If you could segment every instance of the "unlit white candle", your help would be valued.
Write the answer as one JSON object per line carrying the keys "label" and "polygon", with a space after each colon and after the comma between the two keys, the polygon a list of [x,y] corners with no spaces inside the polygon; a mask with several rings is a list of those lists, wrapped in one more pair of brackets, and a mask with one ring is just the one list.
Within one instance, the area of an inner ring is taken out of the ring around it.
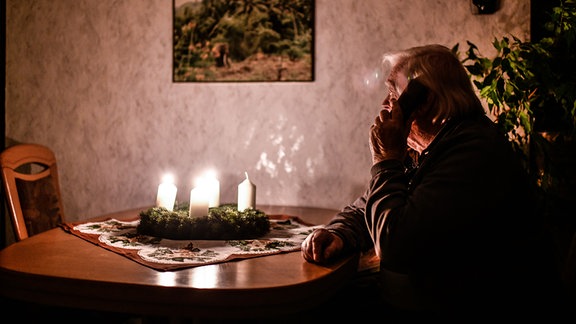
{"label": "unlit white candle", "polygon": [[238,211],[244,211],[249,208],[255,208],[256,204],[256,186],[249,180],[247,172],[245,172],[246,179],[238,185],[238,200],[237,207]]}
{"label": "unlit white candle", "polygon": [[156,202],[156,207],[163,207],[172,212],[174,207],[177,191],[177,187],[175,186],[173,177],[170,175],[165,175],[162,181],[158,187],[157,197]]}
{"label": "unlit white candle", "polygon": [[191,190],[190,196],[189,217],[196,217],[207,216],[208,214],[209,203],[205,192],[202,187],[196,187]]}

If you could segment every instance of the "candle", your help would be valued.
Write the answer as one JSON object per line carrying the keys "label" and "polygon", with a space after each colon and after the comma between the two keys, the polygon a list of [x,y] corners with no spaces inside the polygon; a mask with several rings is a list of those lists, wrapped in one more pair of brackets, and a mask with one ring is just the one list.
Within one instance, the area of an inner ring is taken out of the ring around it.
{"label": "candle", "polygon": [[208,214],[209,203],[205,192],[202,187],[196,187],[191,190],[190,196],[189,217],[196,217],[207,216]]}
{"label": "candle", "polygon": [[245,172],[246,179],[238,185],[238,200],[237,209],[241,212],[249,208],[255,208],[256,204],[256,186],[249,180],[247,172]]}
{"label": "candle", "polygon": [[206,196],[208,200],[209,207],[218,207],[220,204],[220,184],[216,177],[214,172],[212,171],[206,173],[201,181],[201,186],[205,192]]}
{"label": "candle", "polygon": [[156,207],[163,207],[172,212],[174,207],[176,197],[177,189],[174,183],[174,179],[172,175],[168,174],[163,176],[162,181],[158,187],[156,202]]}
{"label": "candle", "polygon": [[220,204],[220,184],[215,175],[215,171],[209,171],[204,173],[202,177],[197,178],[195,183],[197,188],[201,188],[209,202],[209,207],[218,207]]}

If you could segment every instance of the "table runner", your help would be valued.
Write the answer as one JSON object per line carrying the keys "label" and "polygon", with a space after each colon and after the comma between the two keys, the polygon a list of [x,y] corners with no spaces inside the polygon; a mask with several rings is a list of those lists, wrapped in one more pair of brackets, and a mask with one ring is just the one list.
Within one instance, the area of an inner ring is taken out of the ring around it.
{"label": "table runner", "polygon": [[63,223],[61,227],[68,232],[101,247],[126,257],[141,264],[160,271],[176,270],[198,266],[225,262],[238,259],[250,258],[281,253],[299,251],[302,243],[307,236],[313,229],[323,226],[309,224],[295,216],[283,215],[268,215],[271,224],[269,233],[257,239],[227,240],[172,240],[138,234],[136,229],[139,223],[139,217],[123,221],[112,218],[96,222]]}

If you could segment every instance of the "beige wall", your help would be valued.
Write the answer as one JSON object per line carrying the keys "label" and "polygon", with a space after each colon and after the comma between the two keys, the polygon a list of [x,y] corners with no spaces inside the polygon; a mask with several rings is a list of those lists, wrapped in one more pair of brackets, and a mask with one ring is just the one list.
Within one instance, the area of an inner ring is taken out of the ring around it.
{"label": "beige wall", "polygon": [[511,33],[525,40],[529,34],[529,0],[501,0],[501,9],[493,15],[472,15],[470,1],[460,0],[316,0],[316,81],[304,83],[172,83],[172,2],[168,0],[7,0],[6,136],[21,142],[36,142],[50,146],[58,155],[66,214],[70,220],[81,220],[107,212],[154,204],[158,184],[163,173],[170,171],[176,176],[180,200],[188,200],[193,179],[208,168],[216,168],[221,184],[221,202],[236,202],[236,187],[247,171],[257,187],[257,203],[341,208],[362,192],[369,178],[370,156],[367,143],[368,128],[379,108],[384,91],[364,86],[363,80],[377,67],[382,52],[427,43],[440,43],[450,47],[470,39],[486,52],[490,52],[493,37]]}

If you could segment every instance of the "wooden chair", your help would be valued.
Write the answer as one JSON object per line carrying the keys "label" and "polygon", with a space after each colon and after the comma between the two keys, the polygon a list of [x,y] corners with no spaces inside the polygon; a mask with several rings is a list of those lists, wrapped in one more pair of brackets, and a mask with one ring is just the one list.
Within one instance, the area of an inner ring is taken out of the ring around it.
{"label": "wooden chair", "polygon": [[16,242],[31,236],[56,227],[65,220],[60,190],[56,158],[52,150],[44,146],[36,144],[17,144],[7,148],[0,153],[0,165],[2,169],[2,178],[6,201],[14,232]]}

